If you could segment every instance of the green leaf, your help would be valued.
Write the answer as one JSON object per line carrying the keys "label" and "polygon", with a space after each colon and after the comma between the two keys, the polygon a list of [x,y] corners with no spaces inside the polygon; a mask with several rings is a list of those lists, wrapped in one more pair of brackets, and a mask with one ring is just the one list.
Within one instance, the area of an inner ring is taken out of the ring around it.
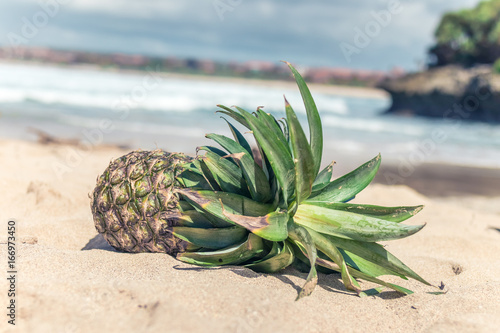
{"label": "green leaf", "polygon": [[309,144],[293,109],[285,98],[285,105],[291,140],[295,169],[296,199],[297,205],[310,196],[312,188],[312,184],[316,175],[313,157]]}
{"label": "green leaf", "polygon": [[[369,275],[361,272],[351,267],[347,267],[348,271],[353,277],[362,279],[371,282],[387,287],[407,295],[414,293],[412,291],[397,285],[389,283]],[[318,258],[317,263],[322,266],[340,272],[340,268],[336,264],[324,259]],[[364,293],[366,293],[372,290],[372,289]],[[379,291],[381,289],[376,289]]]}
{"label": "green leaf", "polygon": [[407,280],[407,278],[403,275],[396,274],[396,273],[383,267],[373,263],[345,250],[339,249],[344,259],[349,265],[349,266],[354,268],[362,272],[371,275],[369,276],[377,277],[385,275],[394,275]]}
{"label": "green leaf", "polygon": [[314,175],[318,174],[321,165],[323,146],[323,137],[321,119],[313,98],[307,85],[300,74],[289,62],[285,62],[290,68],[298,86],[303,99],[308,118],[310,137],[310,145],[313,157],[314,157]]}
{"label": "green leaf", "polygon": [[185,188],[187,189],[178,189],[177,192],[181,194],[184,198],[196,208],[198,208],[207,213],[230,223],[235,224],[223,214],[223,210],[227,213],[258,217],[266,215],[273,210],[271,204],[265,204],[254,201],[246,197],[239,195],[230,193],[215,191],[201,190],[199,191]]}
{"label": "green leaf", "polygon": [[273,212],[266,215],[256,217],[234,214],[225,211],[223,206],[223,212],[224,216],[236,224],[245,228],[251,232],[265,239],[272,241],[283,241],[288,237],[287,224],[289,217],[286,211]]}
{"label": "green leaf", "polygon": [[179,175],[175,178],[185,187],[210,190],[212,187],[205,177],[201,174],[200,173],[189,170],[185,170]]}
{"label": "green leaf", "polygon": [[223,110],[216,111],[219,113],[222,113],[227,115],[231,117],[237,121],[245,127],[249,129],[251,129],[250,128],[247,122],[243,116],[237,112],[223,105],[218,104],[220,105],[216,105]]}
{"label": "green leaf", "polygon": [[193,228],[213,228],[214,226],[203,214],[194,209],[188,210],[181,213],[175,212],[171,210],[167,212],[161,213],[161,220],[174,220],[176,226],[188,227]]}
{"label": "green leaf", "polygon": [[227,155],[228,154],[224,151],[218,148],[210,146],[200,146],[196,148],[196,150],[197,154],[200,150],[209,151],[216,154],[221,157],[223,157]]}
{"label": "green leaf", "polygon": [[[284,135],[287,142],[290,143],[290,137],[289,133],[287,120],[284,118],[282,118],[278,121],[280,122],[282,127],[282,131]],[[289,145],[290,147],[290,144]]]}
{"label": "green leaf", "polygon": [[258,143],[264,152],[271,166],[283,192],[283,196],[286,204],[294,193],[295,183],[294,185],[295,179],[294,164],[290,153],[287,146],[286,146],[271,132],[267,128],[263,122],[242,109],[238,109],[248,123]]}
{"label": "green leaf", "polygon": [[248,196],[249,194],[246,182],[239,167],[228,160],[208,150],[201,158],[204,161],[211,172],[215,180],[223,191]]}
{"label": "green leaf", "polygon": [[260,166],[256,164],[250,153],[245,148],[235,141],[222,135],[214,134],[207,134],[206,137],[215,141],[230,153],[233,159],[235,159],[240,166],[243,176],[248,186],[248,189],[252,198],[253,199],[260,202],[266,202],[272,199],[271,190],[268,179]]}
{"label": "green leaf", "polygon": [[274,273],[279,271],[287,267],[293,263],[294,257],[293,251],[289,243],[285,241],[282,247],[277,242],[273,243],[273,249],[277,249],[277,253],[273,253],[273,255],[257,262],[250,264],[244,266],[257,272],[266,273]]}
{"label": "green leaf", "polygon": [[350,199],[365,188],[373,179],[379,168],[381,160],[380,154],[374,158],[351,172],[331,182],[319,192],[312,195],[307,201],[310,202],[342,202]]}
{"label": "green leaf", "polygon": [[290,238],[307,256],[309,260],[311,267],[305,283],[296,299],[297,300],[303,297],[310,295],[314,289],[317,284],[318,278],[316,268],[317,252],[313,240],[311,236],[306,229],[293,223],[290,223],[288,232]]}
{"label": "green leaf", "polygon": [[226,228],[209,228],[209,229],[185,227],[176,227],[178,226],[172,228],[172,233],[176,236],[196,246],[212,249],[221,249],[242,242],[248,234],[248,231],[241,227],[237,226]]}
{"label": "green leaf", "polygon": [[197,265],[204,266],[236,265],[247,261],[264,252],[264,245],[261,238],[250,233],[247,240],[241,244],[234,245],[220,250],[203,252],[186,252],[177,254],[177,259],[184,262]]}
{"label": "green leaf", "polygon": [[411,235],[422,229],[426,225],[415,226],[405,225],[383,220],[368,216],[347,212],[330,209],[316,205],[306,204],[301,204],[294,216],[294,221],[298,224],[312,229],[318,232],[344,238],[368,242],[373,242],[385,240],[390,240],[403,238]]}
{"label": "green leaf", "polygon": [[197,165],[198,169],[206,180],[207,184],[209,184],[211,188],[212,189],[216,191],[220,191],[221,189],[214,177],[214,176],[204,161],[199,157],[194,161],[198,164]]}
{"label": "green leaf", "polygon": [[235,127],[227,120],[224,118],[223,118],[227,123],[231,131],[236,142],[242,146],[249,154],[252,154],[252,150],[248,142],[239,130]]}
{"label": "green leaf", "polygon": [[417,206],[410,206],[388,207],[370,205],[346,203],[338,203],[308,202],[308,204],[319,206],[331,209],[365,215],[388,221],[397,222],[402,222],[414,216],[423,209],[423,205]]}
{"label": "green leaf", "polygon": [[313,183],[312,192],[316,192],[321,190],[325,187],[331,182],[332,178],[333,170],[333,166],[337,162],[333,161],[321,171],[319,173]]}
{"label": "green leaf", "polygon": [[311,229],[306,228],[314,242],[315,246],[322,252],[326,255],[339,266],[341,273],[342,279],[345,286],[348,290],[356,291],[358,294],[362,291],[357,287],[357,282],[353,279],[349,272],[344,258],[339,250],[330,242],[324,237],[320,234]]}
{"label": "green leaf", "polygon": [[[328,235],[321,235],[331,243],[339,248],[343,249],[349,255],[356,265],[360,266],[360,261],[356,260],[352,255],[362,258],[382,268],[384,273],[403,277],[405,276],[414,279],[427,285],[429,285],[429,283],[412,270],[396,257],[379,244],[371,242],[365,242],[350,240]],[[372,269],[373,276],[378,276]]]}
{"label": "green leaf", "polygon": [[[261,109],[259,108],[257,111],[258,118],[267,128],[274,135],[272,136],[278,139],[283,145],[283,146],[287,147],[290,154],[291,154],[291,150],[289,148],[288,141],[285,136],[283,131],[280,127],[277,121],[271,114],[267,113]],[[241,112],[240,108],[237,109]]]}

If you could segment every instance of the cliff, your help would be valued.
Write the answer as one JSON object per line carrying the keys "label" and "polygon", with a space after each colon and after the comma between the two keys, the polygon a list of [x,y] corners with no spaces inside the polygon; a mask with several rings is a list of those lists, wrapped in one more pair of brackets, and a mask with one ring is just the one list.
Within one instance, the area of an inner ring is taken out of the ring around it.
{"label": "cliff", "polygon": [[387,113],[393,113],[433,117],[477,120],[489,122],[500,122],[500,75],[493,74],[490,66],[479,66],[467,69],[453,65],[430,69],[423,72],[414,73],[398,78],[384,80],[378,86],[388,92],[392,98],[392,104]]}

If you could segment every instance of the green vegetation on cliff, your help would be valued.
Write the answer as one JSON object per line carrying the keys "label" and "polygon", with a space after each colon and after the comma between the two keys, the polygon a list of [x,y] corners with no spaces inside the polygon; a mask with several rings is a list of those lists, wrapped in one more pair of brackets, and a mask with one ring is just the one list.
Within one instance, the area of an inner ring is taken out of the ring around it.
{"label": "green vegetation on cliff", "polygon": [[446,13],[442,18],[435,32],[436,44],[430,48],[429,53],[431,57],[431,66],[442,66],[450,64],[457,64],[469,67],[478,64],[493,64],[500,56],[500,0],[481,1],[475,8]]}

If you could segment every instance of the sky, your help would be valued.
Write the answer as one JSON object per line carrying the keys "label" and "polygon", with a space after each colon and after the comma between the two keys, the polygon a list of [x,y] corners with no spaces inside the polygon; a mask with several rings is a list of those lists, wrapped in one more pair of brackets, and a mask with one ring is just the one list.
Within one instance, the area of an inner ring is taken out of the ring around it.
{"label": "sky", "polygon": [[433,44],[433,34],[443,12],[476,6],[479,0],[457,0],[453,1],[431,0],[414,1],[404,0],[327,0],[315,1],[281,0],[271,1],[257,0],[35,0],[0,0],[0,46],[46,46],[55,48],[105,52],[119,52],[160,56],[172,56],[230,61],[262,60],[275,62],[285,60],[304,66],[320,67],[324,66],[379,70],[389,70],[396,66],[409,70],[419,69],[425,62],[427,49]]}

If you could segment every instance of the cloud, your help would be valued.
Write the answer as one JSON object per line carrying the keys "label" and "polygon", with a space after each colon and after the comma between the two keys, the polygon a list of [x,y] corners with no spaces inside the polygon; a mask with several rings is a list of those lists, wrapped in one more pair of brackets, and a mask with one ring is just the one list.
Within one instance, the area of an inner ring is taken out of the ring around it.
{"label": "cloud", "polygon": [[[339,46],[341,42],[352,43],[356,28],[363,29],[373,18],[371,12],[386,9],[390,0],[360,0],[353,2],[338,0],[320,0],[316,1],[282,0],[271,1],[259,0],[192,0],[188,1],[146,0],[65,0],[58,13],[35,37],[29,40],[29,45],[46,45],[51,47],[89,49],[95,51],[142,53],[153,55],[171,55],[187,57],[212,58],[222,60],[241,60],[258,59],[274,61],[286,59],[305,65],[387,69],[397,64],[410,69],[415,67],[415,59],[423,59],[427,48],[432,42],[432,35],[441,15],[444,11],[476,5],[477,0],[458,0],[454,2],[420,1],[401,1],[403,10],[392,18],[390,24],[383,28],[359,54],[353,55],[351,63],[347,62]],[[24,18],[30,19],[41,8],[38,0],[2,0],[0,7],[0,30],[20,33]],[[0,43],[9,44],[6,33],[0,36]],[[222,10],[215,5],[222,3],[228,4],[227,10]],[[64,0],[39,0],[43,3]]]}

